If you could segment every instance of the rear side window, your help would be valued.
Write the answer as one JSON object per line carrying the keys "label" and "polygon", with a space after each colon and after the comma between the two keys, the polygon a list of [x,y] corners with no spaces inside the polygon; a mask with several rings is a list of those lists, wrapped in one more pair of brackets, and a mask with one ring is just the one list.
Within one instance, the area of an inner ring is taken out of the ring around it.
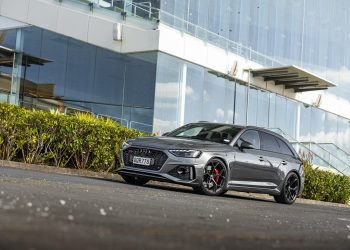
{"label": "rear side window", "polygon": [[283,154],[294,156],[293,152],[291,150],[285,142],[278,138],[276,138],[276,139],[278,143],[280,148],[280,152]]}
{"label": "rear side window", "polygon": [[244,132],[241,136],[239,140],[241,141],[245,141],[251,143],[254,147],[256,149],[260,149],[260,140],[258,132],[253,130],[249,130],[245,132]]}
{"label": "rear side window", "polygon": [[260,132],[261,142],[261,150],[273,152],[280,153],[280,148],[278,143],[275,137],[269,134],[262,132]]}

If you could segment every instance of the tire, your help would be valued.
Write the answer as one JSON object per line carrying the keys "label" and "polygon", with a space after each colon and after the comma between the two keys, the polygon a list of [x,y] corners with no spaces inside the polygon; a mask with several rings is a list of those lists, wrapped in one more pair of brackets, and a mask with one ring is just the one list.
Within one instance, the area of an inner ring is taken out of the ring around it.
{"label": "tire", "polygon": [[194,192],[211,196],[216,196],[221,195],[227,192],[226,186],[227,184],[227,169],[223,161],[219,159],[214,158],[214,159],[209,160],[205,167],[204,168],[204,173],[201,182],[199,186],[193,187]]}
{"label": "tire", "polygon": [[133,176],[127,175],[121,175],[121,176],[126,183],[134,185],[140,185],[140,186],[145,184],[150,180],[145,178]]}
{"label": "tire", "polygon": [[274,198],[276,202],[284,204],[293,204],[298,196],[299,195],[300,185],[300,180],[298,176],[295,172],[290,172],[285,179],[280,195],[275,195]]}

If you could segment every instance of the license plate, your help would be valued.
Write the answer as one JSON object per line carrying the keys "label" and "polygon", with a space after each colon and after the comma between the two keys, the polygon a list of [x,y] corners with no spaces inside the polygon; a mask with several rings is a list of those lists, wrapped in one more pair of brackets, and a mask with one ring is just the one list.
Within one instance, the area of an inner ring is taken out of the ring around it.
{"label": "license plate", "polygon": [[136,164],[140,165],[149,166],[151,165],[151,158],[147,158],[135,156],[133,158],[133,163]]}

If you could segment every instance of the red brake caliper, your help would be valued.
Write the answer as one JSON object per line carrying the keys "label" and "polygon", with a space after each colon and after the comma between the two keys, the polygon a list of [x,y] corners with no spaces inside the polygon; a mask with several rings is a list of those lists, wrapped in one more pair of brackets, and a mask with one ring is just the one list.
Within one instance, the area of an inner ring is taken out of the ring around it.
{"label": "red brake caliper", "polygon": [[220,179],[219,175],[219,171],[215,168],[214,170],[215,176],[216,174],[215,181],[218,185],[219,183],[219,179]]}

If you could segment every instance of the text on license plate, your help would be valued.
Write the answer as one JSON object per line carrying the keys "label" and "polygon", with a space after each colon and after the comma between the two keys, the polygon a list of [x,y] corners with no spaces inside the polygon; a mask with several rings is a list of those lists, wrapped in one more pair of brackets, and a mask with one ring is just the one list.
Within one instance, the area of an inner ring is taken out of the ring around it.
{"label": "text on license plate", "polygon": [[133,163],[136,164],[140,165],[149,166],[151,165],[151,158],[147,158],[135,156],[133,158]]}

